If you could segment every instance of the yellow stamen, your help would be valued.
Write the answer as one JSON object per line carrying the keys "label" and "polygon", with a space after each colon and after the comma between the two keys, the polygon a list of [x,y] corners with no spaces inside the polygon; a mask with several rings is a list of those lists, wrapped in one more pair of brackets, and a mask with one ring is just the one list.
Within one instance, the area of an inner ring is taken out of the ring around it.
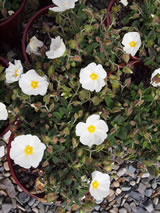
{"label": "yellow stamen", "polygon": [[29,146],[26,146],[24,150],[25,154],[27,155],[31,155],[33,152],[33,147]]}
{"label": "yellow stamen", "polygon": [[39,82],[35,81],[32,81],[31,83],[31,87],[34,89],[38,87]]}
{"label": "yellow stamen", "polygon": [[130,44],[130,47],[135,47],[136,46],[136,42],[134,41],[132,41],[128,44]]}
{"label": "yellow stamen", "polygon": [[95,180],[92,184],[92,187],[95,189],[97,189],[99,185],[98,181]]}
{"label": "yellow stamen", "polygon": [[91,73],[90,77],[92,80],[96,80],[98,77],[99,76],[95,73]]}
{"label": "yellow stamen", "polygon": [[14,73],[15,77],[17,77],[18,76],[17,71],[18,73],[18,69],[16,69]]}
{"label": "yellow stamen", "polygon": [[97,128],[93,125],[90,125],[88,128],[89,133],[94,133],[96,129]]}

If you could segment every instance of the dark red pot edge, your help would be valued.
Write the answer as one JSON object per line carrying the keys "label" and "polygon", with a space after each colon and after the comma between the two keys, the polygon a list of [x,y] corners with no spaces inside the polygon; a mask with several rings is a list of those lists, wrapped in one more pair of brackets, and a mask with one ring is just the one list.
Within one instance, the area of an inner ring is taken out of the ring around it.
{"label": "dark red pot edge", "polygon": [[[23,0],[23,1],[20,6],[18,10],[11,16],[6,20],[1,23],[0,22],[0,27],[6,25],[7,24],[12,20],[18,15],[20,14],[23,9],[25,4],[27,1],[28,0]],[[8,28],[8,30],[9,30],[9,29]]]}
{"label": "dark red pot edge", "polygon": [[26,45],[27,35],[29,30],[31,26],[33,21],[40,16],[46,13],[49,9],[50,8],[55,6],[56,5],[52,4],[50,5],[49,5],[41,9],[34,15],[33,15],[27,24],[24,30],[22,38],[22,50],[24,58],[27,64],[30,64],[28,56],[26,52]]}
{"label": "dark red pot edge", "polygon": [[106,23],[109,27],[110,23],[110,11],[112,7],[112,6],[116,0],[111,0],[107,8],[106,19]]}
{"label": "dark red pot edge", "polygon": [[18,186],[27,194],[32,197],[36,199],[40,199],[38,197],[32,194],[25,188],[24,187],[19,181],[16,176],[13,169],[10,157],[11,142],[12,142],[14,138],[14,135],[12,131],[11,133],[8,144],[7,149],[7,159],[9,167],[11,174],[15,181]]}
{"label": "dark red pot edge", "polygon": [[0,65],[1,63],[3,67],[4,66],[6,68],[7,68],[9,64],[7,60],[0,56]]}

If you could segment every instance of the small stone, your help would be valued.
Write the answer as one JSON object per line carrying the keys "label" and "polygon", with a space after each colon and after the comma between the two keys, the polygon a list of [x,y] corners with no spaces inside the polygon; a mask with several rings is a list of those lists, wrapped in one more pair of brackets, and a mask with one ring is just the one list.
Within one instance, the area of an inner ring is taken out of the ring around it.
{"label": "small stone", "polygon": [[118,181],[114,181],[113,184],[114,187],[117,188],[120,186],[119,182]]}
{"label": "small stone", "polygon": [[17,190],[20,192],[24,191],[17,185]]}
{"label": "small stone", "polygon": [[131,186],[135,186],[136,182],[134,181],[130,181],[130,184]]}
{"label": "small stone", "polygon": [[141,178],[147,178],[151,175],[149,173],[146,173],[142,174]]}
{"label": "small stone", "polygon": [[28,203],[28,204],[31,208],[35,202],[35,198],[32,198]]}
{"label": "small stone", "polygon": [[136,171],[136,167],[135,169],[131,164],[128,169],[129,172],[134,173]]}
{"label": "small stone", "polygon": [[109,195],[107,196],[111,197],[116,193],[111,189],[110,188]]}
{"label": "small stone", "polygon": [[146,188],[146,187],[147,186],[142,183],[140,183],[138,188],[138,192],[140,192],[143,196],[144,194],[144,192]]}
{"label": "small stone", "polygon": [[153,201],[153,204],[156,205],[157,205],[159,201],[158,197],[155,197]]}
{"label": "small stone", "polygon": [[121,190],[124,191],[128,191],[132,188],[130,187],[122,187]]}
{"label": "small stone", "polygon": [[121,177],[122,176],[126,173],[127,169],[126,171],[126,168],[122,168],[117,172],[117,176]]}
{"label": "small stone", "polygon": [[130,212],[131,212],[131,208],[129,204],[127,203],[124,204],[125,209],[129,210],[127,211]]}
{"label": "small stone", "polygon": [[100,205],[96,205],[98,204],[94,205],[94,209],[97,211],[99,211],[100,207]]}
{"label": "small stone", "polygon": [[11,173],[10,175],[10,172],[6,172],[5,174],[4,172],[4,177],[10,177]]}
{"label": "small stone", "polygon": [[19,198],[20,203],[24,204],[28,202],[30,198],[31,197],[24,192],[20,192],[18,195],[18,200]]}
{"label": "small stone", "polygon": [[139,207],[137,207],[137,213],[147,213],[143,208]]}
{"label": "small stone", "polygon": [[157,188],[157,182],[154,180],[152,183],[152,188],[155,189]]}
{"label": "small stone", "polygon": [[127,213],[127,210],[125,208],[121,208],[120,210],[119,208],[119,213]]}
{"label": "small stone", "polygon": [[153,207],[152,203],[151,203],[147,206],[145,206],[145,207],[148,212],[152,212],[154,210]]}
{"label": "small stone", "polygon": [[39,213],[39,212],[38,208],[34,208],[31,210],[35,213]]}
{"label": "small stone", "polygon": [[117,170],[116,171],[119,169],[119,165],[118,164],[114,164],[113,166],[113,170]]}
{"label": "small stone", "polygon": [[133,191],[132,190],[129,194],[129,196],[136,200],[140,200],[141,198],[141,194],[137,192]]}
{"label": "small stone", "polygon": [[116,195],[122,194],[120,193],[122,192],[120,188],[117,188],[116,191]]}
{"label": "small stone", "polygon": [[130,204],[130,206],[133,212],[136,212],[137,210],[136,204],[133,202]]}
{"label": "small stone", "polygon": [[152,193],[152,189],[148,189],[146,190],[145,191],[145,196],[147,197],[151,197]]}
{"label": "small stone", "polygon": [[113,208],[113,209],[108,212],[110,213],[118,213],[118,208]]}
{"label": "small stone", "polygon": [[7,160],[4,164],[4,169],[7,171],[11,170],[9,168],[9,166]]}

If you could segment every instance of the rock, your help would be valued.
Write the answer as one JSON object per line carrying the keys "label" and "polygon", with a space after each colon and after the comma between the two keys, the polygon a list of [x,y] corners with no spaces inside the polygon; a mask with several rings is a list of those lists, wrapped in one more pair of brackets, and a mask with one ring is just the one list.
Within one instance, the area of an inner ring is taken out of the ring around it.
{"label": "rock", "polygon": [[124,191],[128,191],[132,188],[130,187],[122,187],[121,190]]}
{"label": "rock", "polygon": [[117,188],[116,191],[116,195],[122,194],[120,193],[122,192],[120,188]]}
{"label": "rock", "polygon": [[4,169],[7,171],[11,170],[9,168],[8,162],[6,162],[8,161],[4,162]]}
{"label": "rock", "polygon": [[31,199],[28,203],[28,204],[31,208],[35,202],[36,199],[35,198],[31,198]]}
{"label": "rock", "polygon": [[118,178],[119,177],[123,176],[126,172],[127,171],[126,168],[121,168],[117,173]]}
{"label": "rock", "polygon": [[109,195],[107,196],[111,197],[116,193],[111,189],[110,188]]}
{"label": "rock", "polygon": [[129,172],[131,173],[135,173],[136,169],[137,168],[134,168],[131,164],[128,169]]}
{"label": "rock", "polygon": [[137,210],[136,204],[133,202],[130,204],[130,206],[133,212],[136,212]]}
{"label": "rock", "polygon": [[31,210],[35,213],[39,213],[39,212],[38,208],[34,208]]}
{"label": "rock", "polygon": [[137,192],[133,191],[132,190],[129,194],[129,196],[135,199],[136,200],[140,200],[141,198],[141,194]]}
{"label": "rock", "polygon": [[153,204],[156,205],[157,205],[159,201],[158,197],[155,197],[153,201]]}
{"label": "rock", "polygon": [[131,212],[131,208],[129,204],[127,203],[124,204],[125,209],[129,210],[127,211],[130,212]]}
{"label": "rock", "polygon": [[148,189],[146,190],[145,191],[145,196],[150,197],[151,197],[152,193],[152,189]]}
{"label": "rock", "polygon": [[136,182],[134,181],[130,181],[130,184],[131,186],[135,186]]}
{"label": "rock", "polygon": [[139,207],[137,207],[137,213],[147,213],[143,208]]}
{"label": "rock", "polygon": [[152,203],[148,204],[150,205],[145,206],[145,207],[148,212],[152,212],[154,210],[153,207]]}
{"label": "rock", "polygon": [[118,208],[113,208],[113,209],[108,212],[110,213],[118,213]]}
{"label": "rock", "polygon": [[5,172],[4,175],[4,177],[10,177],[11,173],[10,175],[10,172]]}
{"label": "rock", "polygon": [[127,210],[125,208],[121,208],[120,210],[119,208],[119,213],[127,213]]}
{"label": "rock", "polygon": [[113,184],[114,187],[117,188],[120,186],[119,182],[118,181],[114,181]]}
{"label": "rock", "polygon": [[28,202],[30,200],[30,196],[28,195],[24,192],[20,192],[18,195],[18,200],[19,198],[20,203],[24,204]]}
{"label": "rock", "polygon": [[152,183],[152,188],[155,189],[157,188],[157,184],[156,180],[153,180]]}
{"label": "rock", "polygon": [[144,192],[146,188],[146,187],[147,186],[142,183],[140,183],[138,188],[138,192],[140,192],[143,196],[144,194]]}
{"label": "rock", "polygon": [[149,173],[145,173],[143,174],[142,174],[141,178],[146,178],[150,177],[150,174]]}
{"label": "rock", "polygon": [[98,204],[94,205],[94,209],[97,211],[99,211],[100,207],[100,205],[96,205]]}

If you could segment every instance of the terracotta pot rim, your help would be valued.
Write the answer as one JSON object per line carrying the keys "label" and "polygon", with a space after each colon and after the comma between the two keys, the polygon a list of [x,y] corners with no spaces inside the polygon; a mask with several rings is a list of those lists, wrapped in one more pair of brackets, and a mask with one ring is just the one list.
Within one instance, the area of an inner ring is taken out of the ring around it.
{"label": "terracotta pot rim", "polygon": [[0,27],[5,25],[12,20],[20,13],[24,6],[27,0],[22,0],[22,2],[19,8],[18,7],[18,11],[17,9],[16,12],[11,16],[6,19],[8,20],[6,20],[1,23],[0,22]]}
{"label": "terracotta pot rim", "polygon": [[113,5],[116,0],[111,0],[107,8],[106,19],[106,23],[108,27],[110,24],[110,11]]}
{"label": "terracotta pot rim", "polygon": [[27,64],[30,64],[28,56],[26,52],[26,41],[28,32],[34,20],[40,16],[46,13],[49,9],[50,8],[55,6],[56,5],[53,4],[49,5],[41,9],[31,17],[26,26],[23,33],[22,40],[22,50],[24,58]]}
{"label": "terracotta pot rim", "polygon": [[3,65],[6,69],[7,68],[9,64],[7,60],[4,58],[0,56],[0,63],[2,63],[2,67]]}

